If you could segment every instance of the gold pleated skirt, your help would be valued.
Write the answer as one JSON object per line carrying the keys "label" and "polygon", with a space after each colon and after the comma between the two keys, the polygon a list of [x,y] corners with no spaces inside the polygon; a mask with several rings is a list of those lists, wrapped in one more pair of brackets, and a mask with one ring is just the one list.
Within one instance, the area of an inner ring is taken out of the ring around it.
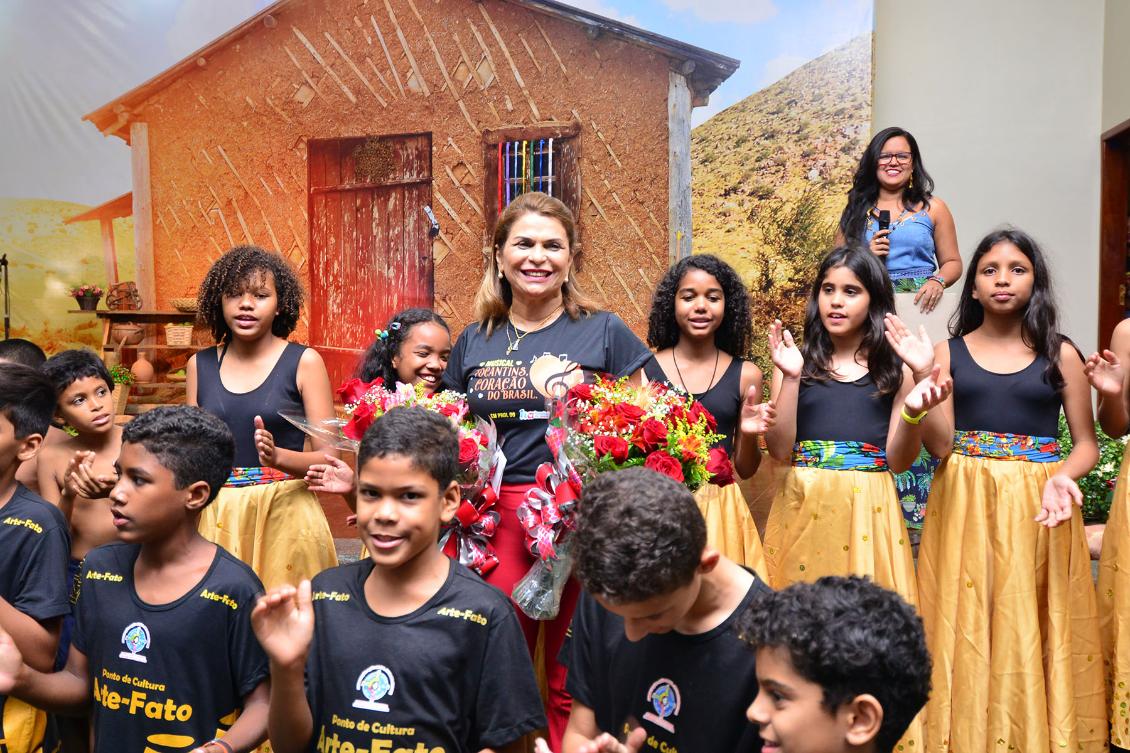
{"label": "gold pleated skirt", "polygon": [[931,696],[927,708],[926,750],[931,752],[980,753],[1071,751],[1095,752],[1107,750],[1101,646],[1089,555],[1080,512],[1053,530],[1034,522],[1046,481],[1061,464],[974,457],[953,453],[938,468],[931,490],[919,556],[920,610],[933,663]]}
{"label": "gold pleated skirt", "polygon": [[1130,512],[1127,508],[1130,500],[1130,452],[1124,456],[1114,491],[1109,517],[1104,533],[1098,576],[1097,593],[1100,632],[1107,680],[1108,715],[1111,728],[1111,743],[1122,748],[1130,748]]}
{"label": "gold pleated skirt", "polygon": [[695,494],[695,499],[706,522],[707,536],[707,546],[716,550],[729,559],[753,570],[764,580],[769,580],[761,540],[747,502],[737,482],[723,487],[712,484],[704,484]]}
{"label": "gold pleated skirt", "polygon": [[223,487],[215,500],[203,510],[199,525],[200,535],[226,549],[253,569],[268,590],[284,584],[295,585],[338,563],[334,543],[324,512],[316,496],[307,489],[304,482],[296,479],[242,487]]}

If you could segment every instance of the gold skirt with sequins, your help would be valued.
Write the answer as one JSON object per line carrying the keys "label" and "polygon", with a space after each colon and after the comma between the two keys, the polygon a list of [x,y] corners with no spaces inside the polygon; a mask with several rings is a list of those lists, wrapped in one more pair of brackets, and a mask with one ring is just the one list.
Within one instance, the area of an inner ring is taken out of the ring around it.
{"label": "gold skirt with sequins", "polygon": [[767,572],[761,540],[747,502],[738,484],[734,483],[723,487],[707,483],[697,491],[694,496],[706,523],[707,533],[707,545],[738,564],[754,570],[763,580],[767,580]]}
{"label": "gold skirt with sequins", "polygon": [[1046,480],[1058,470],[1060,463],[976,457],[954,453],[938,467],[931,490],[919,553],[919,606],[933,663],[931,696],[927,708],[926,750],[932,753],[975,753],[1068,751],[1094,753],[1107,750],[1107,723],[1104,700],[1102,658],[1091,566],[1080,513],[1052,530],[1035,522]]}
{"label": "gold skirt with sequins", "polygon": [[1108,714],[1111,727],[1111,743],[1123,748],[1130,748],[1130,508],[1130,451],[1124,457],[1114,492],[1109,516],[1103,536],[1103,543],[1099,567],[1097,592],[1100,630],[1107,681]]}

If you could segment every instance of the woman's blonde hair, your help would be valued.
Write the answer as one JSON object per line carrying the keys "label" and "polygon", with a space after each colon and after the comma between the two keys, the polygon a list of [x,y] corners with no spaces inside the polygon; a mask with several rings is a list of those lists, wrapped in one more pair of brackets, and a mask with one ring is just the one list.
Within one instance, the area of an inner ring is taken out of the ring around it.
{"label": "woman's blonde hair", "polygon": [[534,213],[557,220],[564,228],[570,252],[569,273],[562,289],[564,309],[573,320],[602,308],[599,303],[580,289],[576,274],[580,264],[580,250],[576,243],[576,224],[572,213],[563,202],[542,192],[528,192],[520,195],[509,204],[499,217],[493,234],[492,245],[487,257],[484,275],[474,299],[473,314],[488,335],[507,319],[512,301],[512,291],[508,280],[499,276],[497,256],[509,238],[513,224],[525,214]]}

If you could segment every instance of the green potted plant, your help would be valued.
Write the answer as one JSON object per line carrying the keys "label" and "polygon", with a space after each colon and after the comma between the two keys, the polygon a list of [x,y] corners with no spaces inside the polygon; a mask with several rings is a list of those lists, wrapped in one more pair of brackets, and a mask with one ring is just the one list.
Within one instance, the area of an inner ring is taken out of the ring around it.
{"label": "green potted plant", "polygon": [[114,383],[114,388],[112,394],[114,413],[118,415],[124,414],[133,381],[131,370],[122,365],[118,364],[111,367],[109,370]]}
{"label": "green potted plant", "polygon": [[[1104,434],[1096,423],[1096,431],[1100,454],[1099,459],[1094,468],[1077,482],[1084,499],[1082,509],[1084,522],[1088,524],[1105,523],[1109,514],[1114,485],[1120,469],[1126,447],[1126,438],[1111,438]],[[1059,440],[1062,456],[1066,457],[1072,447],[1071,437],[1065,417],[1061,413],[1059,421]]]}
{"label": "green potted plant", "polygon": [[103,294],[102,288],[93,284],[84,283],[71,289],[69,294],[76,299],[80,309],[84,311],[92,311],[96,310],[98,301],[100,300]]}

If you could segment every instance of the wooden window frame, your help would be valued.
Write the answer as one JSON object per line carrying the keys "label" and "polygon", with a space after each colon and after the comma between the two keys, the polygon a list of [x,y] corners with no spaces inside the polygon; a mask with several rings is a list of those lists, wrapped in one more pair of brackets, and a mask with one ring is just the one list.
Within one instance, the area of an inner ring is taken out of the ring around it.
{"label": "wooden window frame", "polygon": [[1101,134],[1100,244],[1098,312],[1099,326],[1099,347],[1105,347],[1109,342],[1115,326],[1130,312],[1130,298],[1128,294],[1130,274],[1130,239],[1128,235],[1128,206],[1130,202],[1130,119]]}

